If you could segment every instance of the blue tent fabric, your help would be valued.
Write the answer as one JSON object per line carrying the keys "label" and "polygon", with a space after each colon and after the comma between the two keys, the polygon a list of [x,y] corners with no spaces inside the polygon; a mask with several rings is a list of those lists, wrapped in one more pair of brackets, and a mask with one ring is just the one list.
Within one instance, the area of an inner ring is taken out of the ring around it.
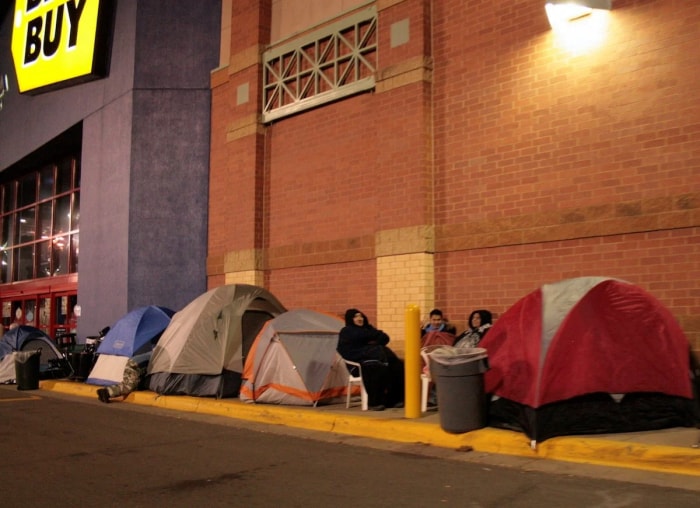
{"label": "blue tent fabric", "polygon": [[39,329],[29,326],[22,325],[14,328],[6,332],[0,340],[0,358],[14,351],[19,351],[22,349],[22,345],[25,341],[35,337],[46,337],[50,341],[52,340],[43,332]]}
{"label": "blue tent fabric", "polygon": [[41,379],[47,379],[67,376],[70,372],[70,367],[66,365],[64,356],[54,343],[52,339],[40,329],[31,326],[21,325],[6,332],[0,339],[0,360],[14,351],[25,351],[41,349],[40,368],[40,375]]}
{"label": "blue tent fabric", "polygon": [[6,332],[0,340],[0,358],[14,351],[20,351],[24,349],[24,344],[32,340],[37,340],[41,342],[46,342],[46,348],[55,351],[56,355],[61,355],[50,337],[41,330],[32,326],[20,325]]}
{"label": "blue tent fabric", "polygon": [[169,324],[174,311],[164,307],[150,305],[133,310],[118,320],[110,329],[103,339],[97,350],[97,354],[105,354],[130,357],[143,353],[152,351],[157,339]]}

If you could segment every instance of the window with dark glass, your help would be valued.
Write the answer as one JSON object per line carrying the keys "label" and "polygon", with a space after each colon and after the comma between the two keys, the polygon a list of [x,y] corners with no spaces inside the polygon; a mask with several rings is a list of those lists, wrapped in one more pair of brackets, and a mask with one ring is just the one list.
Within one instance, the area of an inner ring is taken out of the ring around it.
{"label": "window with dark glass", "polygon": [[78,251],[80,176],[79,161],[77,157],[69,157],[27,172],[20,177],[9,181],[0,181],[0,284],[75,273],[78,265]]}

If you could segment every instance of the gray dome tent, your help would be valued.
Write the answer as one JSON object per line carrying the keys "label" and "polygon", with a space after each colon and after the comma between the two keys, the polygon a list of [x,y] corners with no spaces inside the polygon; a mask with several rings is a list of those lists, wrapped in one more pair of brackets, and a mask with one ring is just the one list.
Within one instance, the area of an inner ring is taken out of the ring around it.
{"label": "gray dome tent", "polygon": [[154,349],[148,369],[148,389],[161,394],[178,394],[199,396],[234,397],[238,395],[245,357],[263,324],[286,310],[273,295],[263,288],[251,285],[237,284],[217,287],[199,296],[174,315]]}

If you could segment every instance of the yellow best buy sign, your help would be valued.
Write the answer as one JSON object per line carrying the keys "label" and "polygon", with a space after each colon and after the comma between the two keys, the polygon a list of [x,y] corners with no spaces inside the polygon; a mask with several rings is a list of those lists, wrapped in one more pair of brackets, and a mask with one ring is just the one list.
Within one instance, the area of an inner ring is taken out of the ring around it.
{"label": "yellow best buy sign", "polygon": [[20,92],[43,92],[102,77],[107,74],[113,9],[112,0],[16,0],[11,47]]}

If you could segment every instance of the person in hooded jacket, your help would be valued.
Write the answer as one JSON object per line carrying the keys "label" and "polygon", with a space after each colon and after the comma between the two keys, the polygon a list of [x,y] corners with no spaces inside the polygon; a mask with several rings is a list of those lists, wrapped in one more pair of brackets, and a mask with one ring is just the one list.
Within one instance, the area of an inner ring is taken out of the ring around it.
{"label": "person in hooded jacket", "polygon": [[372,326],[364,313],[357,309],[352,308],[347,310],[345,314],[345,325],[339,333],[338,353],[345,359],[360,363],[362,367],[362,373],[363,383],[368,395],[368,405],[370,410],[380,411],[388,407],[402,407],[404,400],[404,364],[387,345],[391,339],[386,333]]}
{"label": "person in hooded jacket", "polygon": [[490,311],[486,310],[474,310],[470,315],[468,321],[468,328],[455,339],[455,347],[476,347],[492,325],[492,315]]}

